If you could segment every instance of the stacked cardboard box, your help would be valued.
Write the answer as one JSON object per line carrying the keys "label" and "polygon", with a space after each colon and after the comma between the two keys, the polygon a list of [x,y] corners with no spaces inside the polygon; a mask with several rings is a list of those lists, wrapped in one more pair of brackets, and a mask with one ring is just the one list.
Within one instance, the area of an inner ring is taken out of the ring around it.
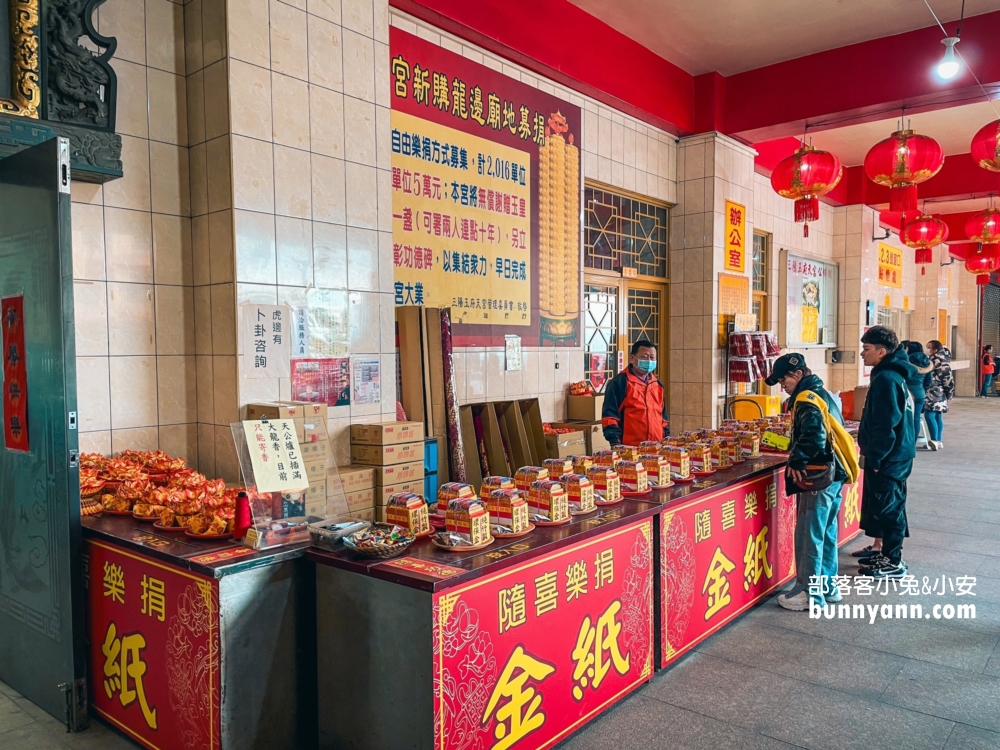
{"label": "stacked cardboard box", "polygon": [[375,499],[374,468],[370,466],[355,465],[330,470],[338,472],[345,492],[349,512],[352,517],[360,520],[375,521]]}
{"label": "stacked cardboard box", "polygon": [[351,425],[351,447],[352,463],[371,467],[374,480],[374,503],[376,520],[382,520],[386,504],[393,494],[407,492],[424,495],[424,459],[423,424],[418,422],[386,422],[388,423]]}

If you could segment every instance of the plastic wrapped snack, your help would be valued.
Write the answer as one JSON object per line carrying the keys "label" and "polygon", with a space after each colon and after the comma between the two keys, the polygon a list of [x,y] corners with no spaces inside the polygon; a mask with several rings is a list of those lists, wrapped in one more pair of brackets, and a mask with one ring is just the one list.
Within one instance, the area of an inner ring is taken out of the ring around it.
{"label": "plastic wrapped snack", "polygon": [[529,492],[529,509],[532,513],[546,518],[553,523],[559,522],[569,517],[568,500],[564,487],[559,481],[543,479],[532,482]]}
{"label": "plastic wrapped snack", "polygon": [[441,514],[446,514],[449,502],[453,499],[462,497],[466,498],[471,497],[475,497],[475,490],[473,486],[468,484],[457,482],[449,482],[439,486],[437,494],[436,511]]}
{"label": "plastic wrapped snack", "polygon": [[514,478],[516,488],[525,492],[529,491],[533,482],[540,480],[545,480],[549,478],[549,473],[547,469],[543,467],[529,466],[518,468]]}
{"label": "plastic wrapped snack", "polygon": [[566,490],[570,513],[586,513],[595,509],[594,485],[586,475],[574,473],[568,473],[561,476],[560,480]]}
{"label": "plastic wrapped snack", "polygon": [[[386,505],[384,519],[386,523],[393,524],[408,529],[415,537],[430,531],[428,507],[423,497],[419,494],[402,492],[393,494],[389,499]],[[471,486],[465,485],[471,491]]]}

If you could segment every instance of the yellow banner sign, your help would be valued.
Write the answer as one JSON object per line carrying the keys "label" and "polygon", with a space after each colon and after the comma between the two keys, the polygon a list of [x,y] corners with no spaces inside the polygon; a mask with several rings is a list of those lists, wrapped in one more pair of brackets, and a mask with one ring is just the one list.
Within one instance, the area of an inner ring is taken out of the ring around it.
{"label": "yellow banner sign", "polygon": [[747,313],[750,305],[749,277],[720,273],[718,277],[719,323],[718,336],[720,348],[727,345],[727,322],[735,320],[736,315]]}
{"label": "yellow banner sign", "polygon": [[724,269],[730,271],[745,272],[746,264],[746,209],[743,205],[727,200],[725,204],[725,226]]}
{"label": "yellow banner sign", "polygon": [[903,271],[902,251],[886,243],[879,243],[879,284],[902,289]]}
{"label": "yellow banner sign", "polygon": [[526,326],[531,324],[531,161],[528,153],[398,111],[391,112],[394,269],[396,304],[451,308],[453,322]]}

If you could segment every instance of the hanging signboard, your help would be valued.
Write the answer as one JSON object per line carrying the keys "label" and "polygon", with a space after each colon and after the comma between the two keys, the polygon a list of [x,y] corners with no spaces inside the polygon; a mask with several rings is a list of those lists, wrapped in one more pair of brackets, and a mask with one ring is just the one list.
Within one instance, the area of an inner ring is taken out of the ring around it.
{"label": "hanging signboard", "polygon": [[881,241],[878,245],[879,261],[879,283],[883,285],[902,289],[903,271],[902,250]]}
{"label": "hanging signboard", "polygon": [[525,345],[578,345],[580,308],[580,108],[394,27],[390,29],[390,71],[392,92],[391,147],[395,304],[451,308],[455,346],[504,345],[504,334],[522,335]]}
{"label": "hanging signboard", "polygon": [[26,368],[26,357],[23,300],[23,296],[2,298],[2,318],[0,322],[2,329],[3,361],[3,412],[5,448],[11,451],[26,452],[30,450],[28,427],[28,388]]}
{"label": "hanging signboard", "polygon": [[793,254],[783,251],[785,262],[781,271],[784,300],[781,310],[784,317],[784,325],[780,331],[783,336],[779,341],[780,345],[787,348],[799,348],[813,346],[835,346],[837,333],[839,265]]}
{"label": "hanging signboard", "polygon": [[746,207],[733,201],[725,200],[725,219],[724,270],[733,271],[744,273],[746,268]]}

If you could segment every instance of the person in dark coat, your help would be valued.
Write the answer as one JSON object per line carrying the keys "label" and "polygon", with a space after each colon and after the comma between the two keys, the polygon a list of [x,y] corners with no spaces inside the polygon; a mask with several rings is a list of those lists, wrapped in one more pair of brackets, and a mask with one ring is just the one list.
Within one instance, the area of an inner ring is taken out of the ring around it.
{"label": "person in dark coat", "polygon": [[926,390],[932,384],[933,376],[933,365],[925,353],[921,343],[917,341],[904,342],[909,362],[917,369],[915,375],[906,382],[914,402],[914,423],[915,435],[919,436],[921,416],[926,395]]}
{"label": "person in dark coat", "polygon": [[[834,581],[838,573],[838,519],[843,483],[849,476],[835,456],[823,413],[820,408],[809,403],[796,403],[797,398],[803,391],[810,391],[823,399],[831,418],[843,424],[840,408],[825,388],[822,380],[809,369],[802,354],[790,353],[776,359],[771,375],[765,381],[767,385],[779,384],[789,396],[793,418],[788,464],[787,492],[797,495],[797,513],[794,540],[796,571],[796,583],[788,593],[778,597],[779,606],[794,611],[807,610],[812,602],[822,607],[826,602],[837,603],[843,599]],[[800,490],[807,467],[832,464],[834,468],[833,482],[823,489],[812,491]],[[819,582],[820,586],[809,586],[812,581]]]}
{"label": "person in dark coat", "polygon": [[874,553],[860,569],[861,574],[879,578],[901,578],[908,572],[902,557],[903,538],[909,535],[905,507],[907,493],[906,480],[910,475],[915,454],[914,403],[907,382],[916,376],[916,369],[909,361],[894,332],[884,326],[873,326],[862,337],[862,357],[866,366],[872,367],[870,386],[861,419],[858,436],[864,471],[864,481],[860,525],[867,536],[882,540],[882,550]]}
{"label": "person in dark coat", "polygon": [[940,341],[932,340],[927,346],[933,368],[931,384],[927,387],[924,407],[930,435],[930,448],[937,451],[943,450],[943,415],[949,411],[949,402],[955,395],[955,379],[950,365],[951,353]]}

